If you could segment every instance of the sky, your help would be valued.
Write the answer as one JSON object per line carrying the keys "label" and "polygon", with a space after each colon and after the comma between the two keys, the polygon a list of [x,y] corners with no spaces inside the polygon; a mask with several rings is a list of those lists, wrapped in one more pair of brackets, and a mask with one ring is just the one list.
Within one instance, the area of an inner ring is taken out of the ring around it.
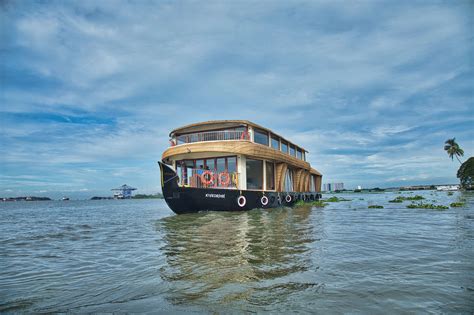
{"label": "sky", "polygon": [[474,154],[474,1],[182,1],[3,1],[0,5],[0,196],[39,196],[87,198],[96,195],[112,195],[111,189],[125,183],[138,188],[138,193],[152,193],[161,191],[157,162],[168,145],[168,134],[172,129],[189,123],[217,119],[245,119],[269,128],[308,150],[307,160],[324,175],[323,182],[344,182],[346,188],[458,183],[456,172],[460,163],[451,160],[443,149],[444,141],[454,136],[465,152],[464,160]]}

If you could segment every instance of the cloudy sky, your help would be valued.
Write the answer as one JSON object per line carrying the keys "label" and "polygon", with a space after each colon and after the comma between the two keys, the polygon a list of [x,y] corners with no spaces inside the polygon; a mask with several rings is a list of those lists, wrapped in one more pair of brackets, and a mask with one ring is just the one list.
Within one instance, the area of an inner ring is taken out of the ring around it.
{"label": "cloudy sky", "polygon": [[247,119],[272,129],[306,148],[311,164],[323,173],[325,182],[342,181],[349,187],[388,187],[397,185],[456,183],[457,161],[452,162],[442,149],[446,138],[456,137],[468,157],[474,155],[474,39],[474,5],[472,1],[103,1],[0,1],[0,131],[0,196],[23,195],[75,196],[108,195],[111,188],[125,183],[139,188],[139,193],[159,192],[159,173],[156,162],[168,145],[168,134],[171,129],[189,123],[214,119]]}

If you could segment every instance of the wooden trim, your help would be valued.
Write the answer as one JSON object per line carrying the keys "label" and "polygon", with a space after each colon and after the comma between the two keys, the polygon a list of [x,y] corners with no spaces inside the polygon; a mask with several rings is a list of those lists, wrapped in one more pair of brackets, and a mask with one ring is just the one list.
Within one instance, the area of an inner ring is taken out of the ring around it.
{"label": "wooden trim", "polygon": [[[266,159],[271,161],[282,162],[286,163],[295,168],[301,168],[309,171],[311,168],[309,163],[298,159],[297,158],[276,150],[270,147],[248,141],[236,140],[228,140],[224,141],[214,141],[202,142],[183,144],[169,148],[162,154],[162,160],[173,158],[174,159],[186,159],[185,155],[189,153],[219,152],[225,154],[242,154],[251,158],[262,159]],[[184,155],[181,158],[180,155]]]}

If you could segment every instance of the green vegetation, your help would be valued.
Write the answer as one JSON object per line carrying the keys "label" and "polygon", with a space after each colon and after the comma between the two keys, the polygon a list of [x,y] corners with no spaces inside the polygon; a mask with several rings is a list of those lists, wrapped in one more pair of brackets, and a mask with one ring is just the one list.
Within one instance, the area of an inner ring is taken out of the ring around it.
{"label": "green vegetation", "polygon": [[464,189],[469,190],[473,190],[474,188],[474,157],[470,157],[466,162],[462,163],[462,164],[457,172],[457,176],[460,180],[461,187]]}
{"label": "green vegetation", "polygon": [[404,201],[414,201],[426,199],[424,197],[419,195],[416,195],[412,197],[408,196],[398,196],[394,199],[393,200],[389,200],[390,203],[400,203]]}
{"label": "green vegetation", "polygon": [[300,200],[293,205],[296,207],[302,207],[306,206],[317,207],[322,207],[327,206],[325,205],[327,204],[320,200],[317,201],[307,202]]}
{"label": "green vegetation", "polygon": [[350,201],[352,200],[341,198],[339,198],[335,196],[329,198],[323,201],[328,202],[337,202],[346,201]]}
{"label": "green vegetation", "polygon": [[454,202],[450,204],[450,207],[454,208],[455,207],[462,207],[466,204],[463,202]]}
{"label": "green vegetation", "polygon": [[404,200],[400,198],[402,197],[398,197],[392,200],[389,200],[389,203],[402,203],[403,201]]}
{"label": "green vegetation", "polygon": [[379,205],[369,205],[368,208],[371,209],[378,209],[385,208],[383,206]]}
{"label": "green vegetation", "polygon": [[449,193],[448,191],[448,196],[452,196],[454,193],[450,191]]}
{"label": "green vegetation", "polygon": [[131,198],[134,199],[161,199],[163,198],[162,194],[156,193],[158,194],[151,195],[141,194],[137,194]]}
{"label": "green vegetation", "polygon": [[459,145],[455,140],[455,138],[453,138],[445,141],[445,144],[444,149],[447,153],[449,157],[453,160],[454,157],[456,157],[459,163],[462,164],[461,160],[458,158],[461,157],[465,154],[464,153],[463,149],[461,149]]}
{"label": "green vegetation", "polygon": [[425,204],[420,202],[420,203],[417,204],[413,203],[412,204],[405,206],[408,208],[415,209],[429,209],[440,210],[444,210],[449,209],[449,207],[441,205],[437,205],[425,203]]}

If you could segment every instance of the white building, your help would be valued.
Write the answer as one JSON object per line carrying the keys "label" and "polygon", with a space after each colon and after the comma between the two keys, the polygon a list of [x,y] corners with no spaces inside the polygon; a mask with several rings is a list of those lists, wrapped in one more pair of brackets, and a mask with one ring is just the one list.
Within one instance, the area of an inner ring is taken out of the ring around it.
{"label": "white building", "polygon": [[327,183],[323,185],[323,190],[326,191],[331,191],[344,190],[344,183]]}

